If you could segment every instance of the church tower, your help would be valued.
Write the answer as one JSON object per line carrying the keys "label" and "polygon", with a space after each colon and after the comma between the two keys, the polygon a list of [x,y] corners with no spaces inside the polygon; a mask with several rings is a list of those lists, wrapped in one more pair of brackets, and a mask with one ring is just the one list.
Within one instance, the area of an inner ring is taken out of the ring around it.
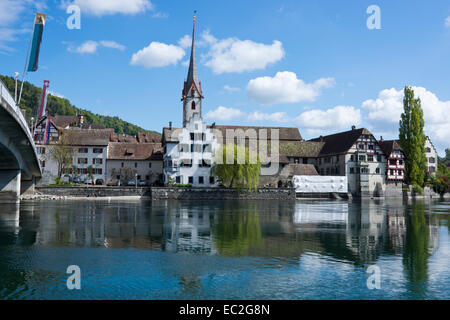
{"label": "church tower", "polygon": [[185,80],[181,99],[183,102],[183,128],[188,123],[190,118],[197,114],[201,120],[201,106],[203,97],[201,87],[201,83],[198,78],[196,61],[195,52],[195,16],[194,14],[192,41],[190,61],[188,73],[186,81]]}

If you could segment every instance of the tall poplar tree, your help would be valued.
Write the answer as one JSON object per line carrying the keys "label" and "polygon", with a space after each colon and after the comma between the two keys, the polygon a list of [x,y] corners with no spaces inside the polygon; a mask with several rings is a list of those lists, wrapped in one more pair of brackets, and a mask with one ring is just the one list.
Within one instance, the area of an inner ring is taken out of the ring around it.
{"label": "tall poplar tree", "polygon": [[406,86],[404,90],[404,98],[403,102],[404,108],[399,125],[399,134],[400,144],[406,156],[406,161],[405,165],[406,173],[406,182],[410,184],[416,184],[423,187],[426,168],[425,143],[426,137],[423,130],[424,126],[423,111],[421,107],[421,102],[420,98],[414,99],[414,92],[410,87]]}

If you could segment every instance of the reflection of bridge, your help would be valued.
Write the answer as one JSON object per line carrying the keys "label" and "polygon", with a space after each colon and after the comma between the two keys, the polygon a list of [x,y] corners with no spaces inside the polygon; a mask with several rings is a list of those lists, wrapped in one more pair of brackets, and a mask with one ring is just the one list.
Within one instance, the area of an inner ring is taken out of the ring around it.
{"label": "reflection of bridge", "polygon": [[40,178],[42,172],[35,148],[33,140],[24,117],[5,85],[0,80],[0,202],[13,202],[18,201],[19,195],[27,189],[34,187],[35,178]]}

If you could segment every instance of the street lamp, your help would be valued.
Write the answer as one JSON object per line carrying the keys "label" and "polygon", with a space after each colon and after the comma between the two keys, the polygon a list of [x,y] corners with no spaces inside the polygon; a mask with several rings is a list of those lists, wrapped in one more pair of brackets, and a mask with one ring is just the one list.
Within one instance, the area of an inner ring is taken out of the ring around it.
{"label": "street lamp", "polygon": [[17,72],[14,73],[15,83],[15,101],[17,104],[17,80],[19,76],[19,73]]}
{"label": "street lamp", "polygon": [[30,118],[31,122],[31,129],[30,130],[33,135],[33,133],[34,129],[33,131],[34,119],[34,117],[32,117]]}

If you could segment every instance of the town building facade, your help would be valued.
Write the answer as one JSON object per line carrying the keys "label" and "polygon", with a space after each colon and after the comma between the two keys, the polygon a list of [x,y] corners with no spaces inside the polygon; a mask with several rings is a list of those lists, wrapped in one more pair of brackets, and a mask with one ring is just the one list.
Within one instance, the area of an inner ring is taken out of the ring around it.
{"label": "town building facade", "polygon": [[427,135],[425,142],[425,153],[427,160],[427,166],[426,170],[428,174],[435,176],[437,171],[438,165],[438,154],[436,149],[428,136]]}

